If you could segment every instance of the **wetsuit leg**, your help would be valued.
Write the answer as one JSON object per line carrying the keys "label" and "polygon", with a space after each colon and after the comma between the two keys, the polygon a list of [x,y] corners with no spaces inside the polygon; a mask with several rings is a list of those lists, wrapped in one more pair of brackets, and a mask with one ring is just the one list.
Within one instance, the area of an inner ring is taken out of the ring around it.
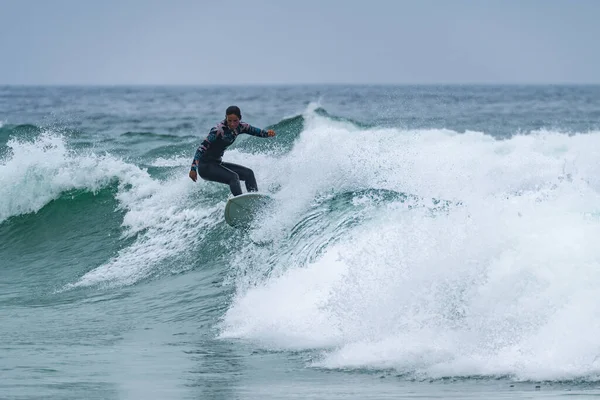
{"label": "wetsuit leg", "polygon": [[221,165],[234,172],[239,176],[239,179],[245,182],[245,185],[248,192],[254,192],[258,191],[257,183],[255,177],[254,172],[249,168],[236,164],[223,162]]}
{"label": "wetsuit leg", "polygon": [[198,173],[202,179],[221,183],[228,184],[233,195],[236,196],[242,194],[240,182],[240,176],[234,171],[226,167],[222,164],[217,162],[200,162],[198,166]]}

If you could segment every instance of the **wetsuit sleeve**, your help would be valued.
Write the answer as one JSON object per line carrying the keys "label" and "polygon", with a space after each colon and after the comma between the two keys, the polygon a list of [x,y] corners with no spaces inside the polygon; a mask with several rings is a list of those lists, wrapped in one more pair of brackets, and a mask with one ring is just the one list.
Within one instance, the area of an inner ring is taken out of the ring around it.
{"label": "wetsuit sleeve", "polygon": [[268,137],[268,133],[267,130],[266,130],[251,126],[251,125],[246,123],[242,123],[240,124],[241,130],[240,128],[240,133],[245,133],[249,134],[253,136],[262,137]]}
{"label": "wetsuit sleeve", "polygon": [[192,163],[191,170],[197,171],[198,164],[201,157],[206,151],[212,143],[214,143],[217,137],[217,128],[212,128],[206,138],[205,138],[197,149]]}

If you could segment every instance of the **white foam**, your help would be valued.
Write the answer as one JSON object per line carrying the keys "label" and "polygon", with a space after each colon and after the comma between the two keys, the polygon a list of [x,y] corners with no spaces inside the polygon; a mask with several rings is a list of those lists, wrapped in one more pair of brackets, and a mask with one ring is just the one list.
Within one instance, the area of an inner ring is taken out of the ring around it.
{"label": "white foam", "polygon": [[0,221],[13,216],[37,211],[66,191],[76,189],[95,191],[117,182],[117,195],[118,207],[124,211],[123,237],[134,237],[133,243],[119,251],[115,256],[86,274],[66,288],[99,284],[131,285],[157,271],[165,260],[184,254],[202,239],[203,228],[208,227],[216,221],[206,218],[215,211],[214,207],[197,207],[190,198],[200,188],[192,183],[185,173],[178,171],[164,181],[153,179],[146,170],[107,154],[79,153],[69,150],[63,136],[48,131],[32,142],[11,139],[8,144],[11,152],[0,166]]}
{"label": "white foam", "polygon": [[109,155],[85,154],[75,154],[67,148],[64,137],[46,131],[33,142],[19,141],[12,138],[7,144],[11,153],[0,165],[0,222],[12,216],[36,212],[49,202],[57,198],[65,191],[76,189],[95,191],[108,186],[115,178],[123,184],[134,184],[138,181],[149,179],[147,173],[134,165],[126,163]]}
{"label": "white foam", "polygon": [[182,157],[174,158],[168,158],[160,157],[152,161],[150,165],[154,166],[155,167],[175,167],[182,166],[190,164],[191,166],[191,162],[190,158],[180,158]]}
{"label": "white foam", "polygon": [[[351,228],[337,242],[331,243],[317,260],[299,265],[283,254],[249,246],[236,258],[238,294],[223,320],[222,337],[252,340],[267,348],[297,349],[322,348],[323,356],[314,365],[327,368],[388,368],[429,377],[509,374],[521,379],[592,379],[600,374],[600,310],[593,296],[600,282],[599,218],[586,218],[600,209],[599,153],[600,134],[567,135],[546,131],[499,141],[476,131],[462,134],[441,130],[402,131],[395,129],[362,130],[343,122],[334,122],[312,114],[290,153],[279,159],[252,159],[263,179],[282,188],[277,195],[282,205],[271,217],[291,228],[318,193],[353,191],[362,188],[384,189],[463,202],[433,217],[424,209],[407,210],[401,203],[389,204],[362,223]],[[293,253],[312,243],[299,243],[297,249],[280,249]],[[328,237],[312,237],[312,242],[328,243]],[[270,265],[257,266],[261,259]],[[267,216],[263,223],[275,223]]]}
{"label": "white foam", "polygon": [[191,202],[190,196],[197,188],[185,174],[177,173],[163,182],[151,180],[137,186],[137,190],[120,191],[116,197],[126,210],[123,222],[126,236],[136,236],[134,243],[123,249],[113,258],[106,263],[84,275],[79,281],[68,287],[87,286],[105,283],[112,285],[130,285],[153,274],[164,265],[165,260],[177,258],[192,251],[204,237],[207,231],[218,221],[210,217],[220,206],[199,206]]}

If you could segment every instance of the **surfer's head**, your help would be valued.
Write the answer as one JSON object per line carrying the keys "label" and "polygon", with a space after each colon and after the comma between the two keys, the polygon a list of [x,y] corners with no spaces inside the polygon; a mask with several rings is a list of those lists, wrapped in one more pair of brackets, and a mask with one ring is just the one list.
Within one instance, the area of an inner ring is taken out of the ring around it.
{"label": "surfer's head", "polygon": [[234,129],[238,126],[241,119],[241,112],[239,107],[235,106],[231,105],[233,106],[229,106],[226,110],[226,120],[227,124],[230,129]]}

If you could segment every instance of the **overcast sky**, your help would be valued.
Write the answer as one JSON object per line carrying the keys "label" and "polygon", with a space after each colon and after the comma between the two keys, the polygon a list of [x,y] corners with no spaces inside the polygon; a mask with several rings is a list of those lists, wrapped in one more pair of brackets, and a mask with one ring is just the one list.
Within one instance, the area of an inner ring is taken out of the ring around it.
{"label": "overcast sky", "polygon": [[349,83],[600,83],[600,0],[288,0],[0,0],[0,84],[252,84]]}

